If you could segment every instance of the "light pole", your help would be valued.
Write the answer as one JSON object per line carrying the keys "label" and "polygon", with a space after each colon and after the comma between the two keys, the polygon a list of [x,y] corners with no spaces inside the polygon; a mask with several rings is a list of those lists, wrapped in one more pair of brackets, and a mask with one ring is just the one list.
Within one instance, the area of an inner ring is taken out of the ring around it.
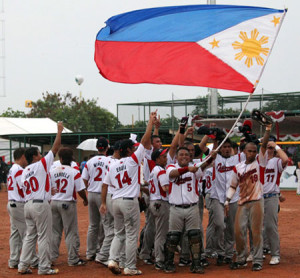
{"label": "light pole", "polygon": [[[208,114],[209,114],[213,115],[218,113],[218,102],[217,93],[217,89],[213,88],[208,88]],[[216,4],[216,0],[207,0],[207,4],[210,5],[214,5]]]}

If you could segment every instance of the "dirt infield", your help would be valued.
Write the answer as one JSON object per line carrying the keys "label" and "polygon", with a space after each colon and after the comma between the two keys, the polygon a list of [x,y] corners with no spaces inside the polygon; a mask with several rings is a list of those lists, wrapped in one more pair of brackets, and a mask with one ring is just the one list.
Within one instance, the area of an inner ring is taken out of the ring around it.
{"label": "dirt infield", "polygon": [[[300,196],[296,195],[295,191],[284,191],[287,200],[281,204],[281,210],[279,214],[279,229],[281,240],[281,261],[280,265],[274,266],[269,265],[270,256],[268,256],[264,262],[263,270],[255,273],[251,271],[251,264],[246,269],[233,271],[229,269],[228,265],[220,266],[216,266],[214,260],[210,260],[211,265],[206,268],[204,275],[208,277],[288,277],[300,277],[300,256],[299,252],[300,246]],[[74,267],[67,266],[67,254],[65,244],[63,241],[60,250],[61,254],[55,267],[59,268],[59,274],[55,277],[111,277],[115,276],[106,268],[93,262],[89,262],[86,266]],[[0,277],[15,277],[17,274],[17,270],[8,269],[7,263],[9,256],[9,238],[10,230],[9,217],[6,209],[7,201],[7,192],[0,192],[0,199],[1,205],[0,210],[2,217],[2,221],[0,231]],[[174,274],[166,274],[160,271],[156,271],[153,266],[144,265],[142,261],[138,261],[138,266],[143,272],[143,276],[150,277],[169,277],[173,276],[182,277],[195,277],[196,274],[190,274],[188,267],[177,267],[177,272]],[[82,205],[81,201],[79,201],[78,207],[79,227],[81,243],[80,253],[82,254],[82,258],[85,258],[86,239],[88,224],[88,209]],[[204,216],[204,228],[207,225],[208,215],[205,209]],[[27,275],[28,277],[37,276],[37,270],[33,269],[33,275]],[[144,220],[143,214],[141,219]]]}

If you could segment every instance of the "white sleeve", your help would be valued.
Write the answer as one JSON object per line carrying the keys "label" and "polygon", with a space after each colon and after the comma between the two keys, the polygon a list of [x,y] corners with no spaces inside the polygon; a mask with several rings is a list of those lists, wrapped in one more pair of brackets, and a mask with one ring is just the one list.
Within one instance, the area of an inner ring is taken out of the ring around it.
{"label": "white sleeve", "polygon": [[131,163],[133,163],[133,165],[137,165],[136,164],[140,165],[145,156],[145,149],[143,145],[141,143],[138,148],[131,156],[132,160],[131,159]]}
{"label": "white sleeve", "polygon": [[169,180],[165,170],[163,170],[159,172],[158,175],[158,179],[161,185],[164,186],[169,185]]}
{"label": "white sleeve", "polygon": [[82,178],[86,180],[89,180],[88,165],[87,163],[86,163],[84,168],[82,172]]}
{"label": "white sleeve", "polygon": [[[46,163],[47,172],[49,172],[52,165],[54,161],[54,155],[52,151],[51,150],[47,153],[48,154],[41,159],[43,160],[43,158]],[[43,163],[43,161],[41,162]]]}
{"label": "white sleeve", "polygon": [[85,185],[79,171],[78,171],[75,176],[74,179],[74,183],[76,191],[77,192],[82,190],[85,189]]}
{"label": "white sleeve", "polygon": [[104,178],[104,179],[103,183],[108,185],[112,185],[111,179],[110,175],[111,177],[110,171],[109,173],[109,169]]}
{"label": "white sleeve", "polygon": [[169,180],[169,181],[173,181],[172,182],[176,180],[176,176],[175,178],[170,178],[170,175],[171,171],[176,170],[176,169],[175,165],[172,164],[168,166],[166,171],[167,177]]}

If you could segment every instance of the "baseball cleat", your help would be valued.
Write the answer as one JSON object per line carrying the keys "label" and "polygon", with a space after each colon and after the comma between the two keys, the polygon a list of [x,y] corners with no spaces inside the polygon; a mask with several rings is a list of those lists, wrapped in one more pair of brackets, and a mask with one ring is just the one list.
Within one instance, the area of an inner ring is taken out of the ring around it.
{"label": "baseball cleat", "polygon": [[164,270],[164,266],[165,268],[164,263],[160,262],[156,262],[158,263],[155,263],[155,269],[158,270]]}
{"label": "baseball cleat", "polygon": [[272,265],[276,265],[280,263],[280,258],[277,256],[272,256],[270,261],[269,264]]}
{"label": "baseball cleat", "polygon": [[246,260],[248,262],[252,262],[253,260],[253,255],[250,253]]}
{"label": "baseball cleat", "polygon": [[117,262],[113,260],[109,260],[108,265],[108,269],[114,274],[121,274],[121,269],[120,269],[118,264]]}
{"label": "baseball cleat", "polygon": [[41,275],[54,275],[58,274],[59,270],[57,269],[49,269],[48,271],[44,272],[42,272],[38,271],[38,274]]}
{"label": "baseball cleat", "polygon": [[258,271],[262,270],[262,266],[259,264],[255,263],[254,265],[253,263],[252,270],[253,271]]}
{"label": "baseball cleat", "polygon": [[143,262],[148,265],[152,265],[155,263],[150,259],[144,259]]}
{"label": "baseball cleat", "polygon": [[164,272],[168,273],[172,273],[175,272],[175,267],[174,263],[172,264],[168,264],[168,263],[165,265]]}
{"label": "baseball cleat", "polygon": [[191,260],[188,260],[181,258],[180,258],[178,266],[187,266],[191,265],[192,261],[191,263]]}
{"label": "baseball cleat", "polygon": [[125,268],[124,271],[124,275],[141,275],[142,273],[143,272],[137,269],[133,269]]}
{"label": "baseball cleat", "polygon": [[69,264],[69,266],[81,266],[86,264],[86,262],[84,260],[80,259],[74,264]]}
{"label": "baseball cleat", "polygon": [[18,269],[18,273],[23,275],[24,274],[32,274],[32,270],[28,268],[26,269]]}
{"label": "baseball cleat", "polygon": [[101,264],[107,267],[108,267],[108,260],[101,260],[96,258],[95,261],[96,263]]}
{"label": "baseball cleat", "polygon": [[247,266],[247,262],[245,261],[243,262],[234,262],[230,265],[230,269],[234,270],[239,269],[241,269]]}

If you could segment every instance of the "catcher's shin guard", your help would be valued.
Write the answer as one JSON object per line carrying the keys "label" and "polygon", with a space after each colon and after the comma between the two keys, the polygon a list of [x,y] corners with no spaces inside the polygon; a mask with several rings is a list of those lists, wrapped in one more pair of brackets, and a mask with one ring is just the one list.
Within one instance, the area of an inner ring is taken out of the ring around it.
{"label": "catcher's shin guard", "polygon": [[200,229],[194,229],[188,231],[188,236],[191,254],[192,256],[192,264],[191,269],[190,267],[191,272],[198,273],[204,273],[204,270],[201,264],[200,257],[201,259],[201,233]]}
{"label": "catcher's shin guard", "polygon": [[174,255],[178,244],[179,244],[181,236],[181,232],[175,231],[171,231],[169,232],[168,232],[166,241],[165,246],[165,258],[166,268],[168,265],[170,266],[174,265]]}

